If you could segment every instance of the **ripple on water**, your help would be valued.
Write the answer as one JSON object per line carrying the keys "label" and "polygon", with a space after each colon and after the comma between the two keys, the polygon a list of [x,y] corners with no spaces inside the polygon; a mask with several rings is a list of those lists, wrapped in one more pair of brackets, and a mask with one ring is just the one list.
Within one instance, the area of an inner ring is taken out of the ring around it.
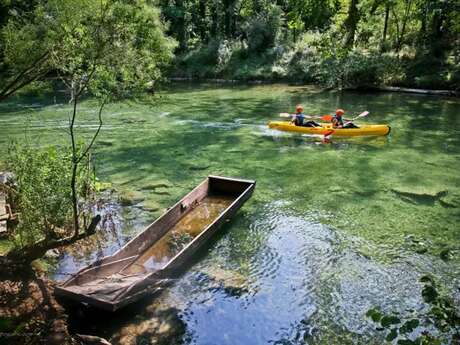
{"label": "ripple on water", "polygon": [[[289,211],[283,211],[279,204],[272,203],[264,206],[257,218],[241,224],[236,224],[212,250],[208,256],[194,266],[192,270],[179,279],[171,291],[175,305],[181,310],[179,314],[187,329],[187,336],[183,337],[186,344],[265,344],[274,343],[305,344],[306,339],[314,343],[330,338],[332,343],[339,344],[346,334],[364,339],[376,339],[375,326],[364,315],[370,307],[379,306],[385,311],[397,311],[403,314],[411,310],[424,310],[425,306],[420,297],[420,286],[417,282],[420,272],[408,261],[385,264],[376,262],[360,254],[357,246],[363,245],[362,241],[346,238],[334,230],[315,221],[315,214],[295,215]],[[240,294],[233,294],[201,272],[217,262],[224,270],[233,269],[247,280],[247,289]],[[244,240],[239,236],[239,246],[255,246],[247,258],[247,271],[243,269],[245,261],[240,258],[245,255],[243,251],[236,255],[228,250],[228,240],[246,231],[247,235]]]}

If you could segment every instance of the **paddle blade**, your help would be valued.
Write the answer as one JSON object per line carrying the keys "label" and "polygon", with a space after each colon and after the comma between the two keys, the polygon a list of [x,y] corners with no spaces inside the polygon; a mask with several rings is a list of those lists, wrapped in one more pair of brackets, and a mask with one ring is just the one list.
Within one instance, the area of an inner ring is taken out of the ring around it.
{"label": "paddle blade", "polygon": [[330,115],[325,115],[321,116],[321,119],[325,121],[329,121],[328,122],[332,121],[332,118],[334,118]]}
{"label": "paddle blade", "polygon": [[369,111],[365,111],[363,112],[357,116],[350,120],[347,120],[350,122],[363,117],[367,116],[369,113]]}
{"label": "paddle blade", "polygon": [[279,116],[282,117],[286,118],[290,118],[292,116],[288,113],[280,113]]}

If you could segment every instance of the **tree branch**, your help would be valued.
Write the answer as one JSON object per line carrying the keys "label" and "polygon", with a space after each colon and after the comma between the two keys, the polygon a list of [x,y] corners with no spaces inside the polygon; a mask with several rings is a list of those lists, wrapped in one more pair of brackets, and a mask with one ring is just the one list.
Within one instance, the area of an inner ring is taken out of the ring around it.
{"label": "tree branch", "polygon": [[99,124],[98,128],[93,136],[93,137],[89,144],[81,155],[78,159],[78,163],[86,156],[92,147],[100,131],[103,124],[102,119],[102,111],[107,101],[107,98],[105,98],[101,104],[98,112],[98,116]]}
{"label": "tree branch", "polygon": [[[39,76],[44,72],[37,73],[32,77],[27,78],[20,83],[21,79],[33,70],[45,60],[49,57],[49,52],[47,51],[39,57],[26,68],[17,75],[10,83],[3,87],[0,93],[0,101],[4,100],[17,90],[34,81]],[[16,85],[19,83],[19,86]]]}
{"label": "tree branch", "polygon": [[85,230],[83,233],[78,234],[78,236],[70,236],[60,239],[52,239],[46,238],[25,247],[15,249],[9,252],[5,257],[13,262],[26,265],[39,258],[43,257],[48,250],[53,249],[72,244],[82,239],[94,234],[99,223],[101,219],[101,215],[97,215],[92,218],[90,225]]}
{"label": "tree branch", "polygon": [[[75,121],[77,109],[78,95],[74,95],[73,98],[73,111],[69,128],[70,132],[72,151],[72,165],[71,188],[72,205],[73,217],[74,233],[73,237],[77,238],[79,231],[78,208],[78,204],[76,186],[76,178],[78,165],[77,156],[74,128]],[[72,94],[74,94],[74,85],[73,83]]]}

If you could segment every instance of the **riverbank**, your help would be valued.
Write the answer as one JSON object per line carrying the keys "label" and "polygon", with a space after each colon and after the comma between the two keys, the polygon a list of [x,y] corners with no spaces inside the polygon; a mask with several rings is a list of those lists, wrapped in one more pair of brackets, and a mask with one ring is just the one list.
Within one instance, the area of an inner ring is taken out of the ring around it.
{"label": "riverbank", "polygon": [[327,88],[341,89],[390,87],[411,89],[442,90],[458,93],[460,86],[460,65],[455,57],[458,53],[455,48],[447,49],[441,55],[410,47],[397,51],[384,51],[362,47],[344,51],[334,46],[328,46],[327,38],[319,34],[306,33],[296,42],[278,42],[272,47],[264,47],[258,51],[252,51],[240,40],[215,40],[190,47],[188,51],[176,56],[168,76],[181,78],[235,80],[242,82],[280,82],[314,84]]}
{"label": "riverbank", "polygon": [[56,300],[54,296],[53,289],[54,284],[41,273],[32,270],[26,273],[12,277],[1,277],[0,284],[0,342],[6,341],[9,344],[42,343],[53,345],[70,344],[68,345],[79,344],[69,333],[67,322],[67,317],[62,306]]}
{"label": "riverbank", "polygon": [[[258,85],[281,84],[301,86],[302,85],[312,85],[310,84],[303,84],[302,82],[298,82],[286,80],[244,80],[230,79],[208,78],[178,77],[172,77],[168,79],[171,82],[185,82],[208,83],[238,85]],[[370,86],[367,88],[363,87],[355,88],[346,88],[341,91],[355,91],[353,90],[368,92],[368,91],[387,92],[394,92],[418,94],[445,96],[460,97],[460,91],[452,90],[440,90],[422,89],[401,87],[389,86]]]}

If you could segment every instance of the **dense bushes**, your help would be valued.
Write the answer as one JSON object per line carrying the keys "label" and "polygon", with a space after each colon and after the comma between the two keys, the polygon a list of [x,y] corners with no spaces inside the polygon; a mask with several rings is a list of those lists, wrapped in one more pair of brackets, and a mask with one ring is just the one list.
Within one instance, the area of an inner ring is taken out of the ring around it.
{"label": "dense bushes", "polygon": [[[282,3],[256,2],[242,6],[234,19],[240,22],[238,27],[233,23],[232,30],[209,31],[210,39],[189,40],[188,50],[176,57],[176,63],[172,75],[181,77],[238,79],[242,81],[259,80],[276,81],[280,80],[304,83],[317,83],[329,88],[353,88],[383,85],[425,88],[443,88],[460,89],[460,63],[458,42],[452,35],[457,29],[434,31],[439,37],[435,39],[432,30],[422,26],[420,30],[409,29],[409,23],[420,21],[424,25],[431,21],[427,7],[425,17],[420,13],[411,18],[404,3],[387,3],[385,8],[382,3],[366,4],[359,2],[361,8],[335,3],[306,1],[290,3],[283,7]],[[400,18],[389,9],[393,7],[405,15]],[[386,18],[377,16],[377,12],[386,14]],[[212,17],[214,24],[219,23],[219,18]],[[443,7],[446,13],[452,14],[450,9]],[[189,23],[193,29],[194,22]]]}
{"label": "dense bushes", "polygon": [[280,33],[283,22],[281,9],[275,5],[270,5],[266,11],[259,13],[254,17],[253,17],[244,25],[244,32],[247,38],[248,46],[249,50],[253,53],[260,53],[265,51],[269,48],[274,47]]}
{"label": "dense bushes", "polygon": [[[71,182],[72,155],[70,149],[60,147],[36,148],[25,145],[12,145],[8,151],[7,160],[7,169],[13,173],[15,184],[12,195],[15,212],[20,214],[18,223],[14,232],[14,238],[15,247],[19,249],[33,245],[45,239],[51,241],[71,234],[72,224],[72,198],[70,186]],[[80,203],[84,202],[88,203],[93,190],[93,178],[88,161],[79,167],[78,173],[77,196]],[[80,217],[87,222],[91,212],[87,205],[81,204],[81,210]]]}
{"label": "dense bushes", "polygon": [[351,50],[342,49],[328,34],[315,32],[306,33],[294,44],[280,40],[279,36],[271,36],[270,40],[275,40],[270,43],[262,26],[256,26],[246,39],[217,41],[213,40],[205,45],[200,45],[186,54],[177,58],[173,76],[197,78],[216,78],[235,79],[243,81],[258,80],[274,81],[279,80],[307,83],[318,83],[325,87],[338,88],[348,88],[384,85],[440,89],[444,88],[455,89],[460,88],[460,60],[453,52],[450,57],[436,57],[428,52],[420,53],[414,50],[403,50],[398,54],[393,52],[383,53],[377,50],[355,48]]}

